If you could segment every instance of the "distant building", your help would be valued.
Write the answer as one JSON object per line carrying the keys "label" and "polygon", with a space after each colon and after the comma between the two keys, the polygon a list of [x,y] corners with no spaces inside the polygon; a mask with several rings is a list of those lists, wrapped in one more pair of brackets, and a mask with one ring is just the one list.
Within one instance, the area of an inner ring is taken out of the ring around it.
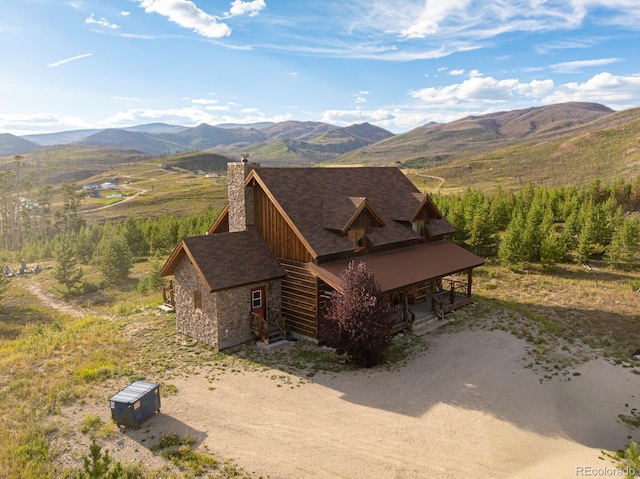
{"label": "distant building", "polygon": [[112,190],[116,188],[116,186],[114,183],[110,182],[105,182],[101,184],[100,185],[100,189],[107,190]]}

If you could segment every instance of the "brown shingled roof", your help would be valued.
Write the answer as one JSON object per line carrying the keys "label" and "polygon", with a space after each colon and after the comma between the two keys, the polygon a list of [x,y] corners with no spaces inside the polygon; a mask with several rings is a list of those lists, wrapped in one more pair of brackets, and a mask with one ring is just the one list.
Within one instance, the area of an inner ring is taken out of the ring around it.
{"label": "brown shingled roof", "polygon": [[456,232],[456,230],[449,222],[446,218],[442,218],[438,219],[431,219],[429,223],[425,225],[429,237],[440,236],[448,234],[452,234]]}
{"label": "brown shingled roof", "polygon": [[285,276],[286,272],[271,251],[267,249],[259,235],[253,228],[245,231],[231,233],[227,232],[210,235],[184,238],[176,247],[160,273],[164,276],[172,275],[180,262],[186,256],[191,261],[203,282],[210,292],[251,283]]}
{"label": "brown shingled roof", "polygon": [[[383,292],[391,291],[424,281],[448,275],[484,264],[484,259],[447,240],[443,240],[355,258],[355,262],[364,262],[371,269]],[[351,260],[344,260],[318,265],[307,263],[309,271],[339,291],[341,286],[340,276],[345,270]]]}
{"label": "brown shingled roof", "polygon": [[365,198],[383,222],[384,227],[374,227],[372,233],[367,235],[373,244],[377,246],[419,240],[419,236],[408,226],[397,221],[410,221],[420,206],[423,198],[420,192],[397,167],[361,167],[359,168],[260,168],[251,172],[247,181],[255,180],[264,187],[277,202],[296,228],[318,256],[349,251],[353,250],[353,245],[347,238],[334,231],[327,229],[327,225],[343,227],[340,223],[346,216],[351,207],[345,209],[335,221],[329,221],[326,217],[327,206],[333,202],[339,202],[338,198]]}

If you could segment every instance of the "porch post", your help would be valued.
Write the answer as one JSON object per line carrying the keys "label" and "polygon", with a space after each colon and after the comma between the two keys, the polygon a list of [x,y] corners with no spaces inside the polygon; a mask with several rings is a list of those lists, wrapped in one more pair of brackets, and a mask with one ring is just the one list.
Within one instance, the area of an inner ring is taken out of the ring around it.
{"label": "porch post", "polygon": [[472,293],[472,269],[469,269],[468,272],[467,292],[467,297],[471,297]]}
{"label": "porch post", "polygon": [[403,294],[404,311],[403,312],[403,318],[406,322],[408,319],[408,296],[405,290],[402,294]]}

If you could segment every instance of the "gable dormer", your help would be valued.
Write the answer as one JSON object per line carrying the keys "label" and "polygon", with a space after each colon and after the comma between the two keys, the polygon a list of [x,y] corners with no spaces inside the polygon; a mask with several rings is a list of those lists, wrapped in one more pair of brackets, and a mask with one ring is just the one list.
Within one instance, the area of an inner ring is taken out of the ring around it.
{"label": "gable dormer", "polygon": [[412,229],[419,235],[426,239],[433,239],[448,234],[455,233],[455,229],[443,216],[429,195],[420,193],[414,193],[414,197],[419,200],[419,204],[410,220]]}
{"label": "gable dormer", "polygon": [[383,219],[366,197],[339,197],[325,201],[323,226],[326,228],[349,238],[353,245],[356,251],[366,250],[369,243],[367,240],[367,234],[375,227],[384,227],[385,223]]}
{"label": "gable dormer", "polygon": [[402,198],[398,203],[394,214],[393,219],[411,229],[419,236],[428,241],[436,239],[441,239],[443,235],[455,233],[455,229],[443,216],[429,195],[417,192],[413,192]]}

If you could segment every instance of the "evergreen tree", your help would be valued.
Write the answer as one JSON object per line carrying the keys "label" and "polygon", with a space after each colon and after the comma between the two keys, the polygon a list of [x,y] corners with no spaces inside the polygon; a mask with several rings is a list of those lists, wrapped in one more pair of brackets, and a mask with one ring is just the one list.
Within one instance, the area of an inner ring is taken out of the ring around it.
{"label": "evergreen tree", "polygon": [[97,257],[96,262],[107,284],[110,285],[116,284],[122,280],[127,278],[133,265],[133,256],[125,239],[121,234],[111,233],[113,234],[104,234],[98,246],[96,253]]}
{"label": "evergreen tree", "polygon": [[510,222],[513,211],[513,200],[509,198],[508,194],[498,186],[498,187],[490,202],[490,210],[491,222],[494,227],[495,232],[504,231]]}
{"label": "evergreen tree", "polygon": [[491,221],[490,210],[490,206],[488,202],[484,202],[476,208],[468,224],[469,226],[469,232],[468,245],[477,252],[481,249],[488,249],[492,247],[495,242],[494,227]]}
{"label": "evergreen tree", "polygon": [[130,216],[128,216],[124,223],[123,234],[133,255],[139,257],[147,254],[149,251],[148,243],[140,226],[138,220]]}
{"label": "evergreen tree", "polygon": [[563,241],[560,235],[552,229],[549,229],[546,236],[543,239],[540,248],[540,261],[544,268],[548,270],[554,270],[558,264],[563,260],[566,249]]}
{"label": "evergreen tree", "polygon": [[545,216],[545,209],[544,198],[540,190],[536,190],[536,192],[531,200],[526,216],[522,239],[522,248],[524,255],[524,259],[529,262],[539,261],[540,257],[540,246],[545,233],[541,228],[542,223]]}
{"label": "evergreen tree", "polygon": [[71,296],[80,292],[83,284],[84,273],[77,261],[75,247],[70,237],[66,234],[62,234],[59,239],[54,252],[55,266],[51,275],[59,284],[65,288],[62,292],[65,296]]}
{"label": "evergreen tree", "polygon": [[165,284],[165,280],[161,273],[162,266],[160,262],[160,255],[157,251],[151,263],[150,271],[148,275],[148,288],[156,290],[162,288]]}
{"label": "evergreen tree", "polygon": [[510,223],[505,232],[498,251],[498,257],[504,265],[513,266],[520,266],[526,261],[527,255],[524,244],[525,219],[521,210],[516,210]]}
{"label": "evergreen tree", "polygon": [[640,256],[640,221],[635,215],[625,219],[621,222],[620,226],[615,232],[605,254],[606,261],[611,266],[623,269],[634,269],[638,267]]}
{"label": "evergreen tree", "polygon": [[76,479],[118,479],[128,477],[123,469],[120,462],[114,462],[106,450],[103,454],[99,445],[93,439],[90,448],[90,455],[83,458],[83,471],[77,474]]}

